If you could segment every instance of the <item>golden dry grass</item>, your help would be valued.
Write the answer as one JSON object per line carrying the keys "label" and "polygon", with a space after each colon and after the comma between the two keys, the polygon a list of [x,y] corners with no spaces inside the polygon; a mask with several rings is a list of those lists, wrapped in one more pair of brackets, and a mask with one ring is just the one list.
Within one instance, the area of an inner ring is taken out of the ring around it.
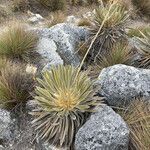
{"label": "golden dry grass", "polygon": [[35,49],[38,39],[37,35],[31,31],[26,30],[24,25],[23,24],[12,22],[13,23],[9,25],[11,26],[6,27],[5,30],[0,33],[0,56],[4,56],[8,58],[17,59],[27,61],[31,54],[35,52]]}
{"label": "golden dry grass", "polygon": [[130,130],[130,144],[129,146],[131,150],[149,150],[150,146],[150,104],[147,102],[141,99],[135,99],[130,105],[127,109],[122,109],[122,111],[119,111],[120,116],[121,115],[128,125]]}
{"label": "golden dry grass", "polygon": [[29,73],[26,72],[26,64],[14,63],[11,61],[7,61],[1,70],[0,79],[0,107],[3,108],[10,110],[23,105],[31,98],[30,92],[32,92],[33,91],[34,83],[33,75]]}

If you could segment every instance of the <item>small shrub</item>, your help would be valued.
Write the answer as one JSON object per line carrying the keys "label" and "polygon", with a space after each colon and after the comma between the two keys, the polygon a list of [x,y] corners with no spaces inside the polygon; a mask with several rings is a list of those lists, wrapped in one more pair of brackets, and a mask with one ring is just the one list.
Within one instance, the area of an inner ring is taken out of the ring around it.
{"label": "small shrub", "polygon": [[50,9],[50,11],[64,10],[66,6],[66,0],[38,0],[42,5],[49,9]]}
{"label": "small shrub", "polygon": [[37,132],[37,136],[43,140],[48,142],[53,145],[60,147],[68,147],[68,148],[72,145],[74,138],[76,132],[79,128],[84,122],[88,113],[91,112],[93,107],[98,104],[97,100],[91,100],[92,88],[92,84],[90,80],[84,72],[80,72],[76,77],[77,70],[71,66],[57,66],[59,67],[54,67],[49,71],[43,72],[43,79],[37,79],[39,84],[36,88],[36,94],[35,99],[42,108],[32,113],[36,117],[33,123]]}
{"label": "small shrub", "polygon": [[132,0],[133,4],[138,8],[136,9],[140,11],[139,12],[148,17],[150,17],[150,1],[148,0]]}
{"label": "small shrub", "polygon": [[61,11],[56,11],[58,12],[53,12],[49,18],[51,20],[46,22],[46,27],[50,28],[51,27],[59,23],[63,23],[64,22],[66,17],[64,13]]}
{"label": "small shrub", "polygon": [[0,36],[0,56],[4,56],[10,58],[22,60],[28,61],[30,57],[31,54],[35,52],[35,50],[34,52],[38,40],[37,36],[31,31],[29,31],[25,30],[25,26],[24,28],[21,24],[13,24],[6,29],[8,30],[3,31]]}
{"label": "small shrub", "polygon": [[105,56],[103,56],[101,57],[99,63],[98,61],[99,68],[103,69],[104,68],[118,64],[124,64],[129,65],[130,63],[131,57],[131,53],[128,49],[128,46],[124,44],[118,44]]}
{"label": "small shrub", "polygon": [[119,112],[119,113],[123,118],[126,122],[127,123],[130,130],[130,141],[129,148],[132,150],[149,150],[150,146],[150,107],[149,103],[141,99],[137,99],[132,102],[128,108],[125,108],[120,111]]}
{"label": "small shrub", "polygon": [[26,103],[31,97],[30,92],[32,92],[34,83],[33,76],[33,75],[26,72],[26,66],[21,64],[13,63],[9,61],[8,61],[5,66],[1,69],[0,80],[0,107],[3,108],[10,110],[22,105]]}
{"label": "small shrub", "polygon": [[92,60],[93,58],[95,62],[98,56],[103,55],[109,51],[107,50],[111,50],[114,44],[115,43],[120,41],[125,40],[126,35],[125,30],[125,25],[129,17],[129,15],[127,11],[121,6],[116,3],[112,3],[105,6],[101,6],[101,7],[96,9],[95,11],[95,15],[94,20],[93,19],[94,24],[91,28],[91,39],[93,39],[93,38],[97,33],[103,22],[103,25],[100,32],[97,36],[96,40],[94,42],[90,54],[91,52]]}

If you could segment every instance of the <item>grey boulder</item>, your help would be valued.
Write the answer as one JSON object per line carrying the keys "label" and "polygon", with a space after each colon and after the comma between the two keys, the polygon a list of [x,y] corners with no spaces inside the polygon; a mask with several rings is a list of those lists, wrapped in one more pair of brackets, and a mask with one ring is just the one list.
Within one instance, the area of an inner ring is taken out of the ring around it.
{"label": "grey boulder", "polygon": [[37,47],[37,51],[40,55],[41,58],[39,62],[38,61],[39,66],[38,64],[38,69],[43,69],[43,71],[46,70],[51,69],[49,68],[53,65],[57,66],[55,65],[63,64],[63,61],[57,52],[56,53],[57,47],[54,41],[48,38],[44,37],[42,37],[41,39],[40,37]]}
{"label": "grey boulder", "polygon": [[143,97],[147,100],[150,96],[150,70],[148,69],[140,69],[130,66],[128,66],[119,64],[106,68],[104,68],[101,72],[98,79],[97,84],[98,84],[102,87],[101,88],[99,91],[99,93],[105,97],[106,97],[107,101],[109,104],[110,105],[117,106],[121,106],[127,104],[128,104],[136,97]]}
{"label": "grey boulder", "polygon": [[[50,60],[55,61],[59,60],[57,61],[61,63],[62,63],[62,59],[65,64],[71,64],[75,66],[78,66],[80,63],[80,59],[76,51],[78,43],[85,40],[88,36],[88,30],[82,27],[78,27],[72,24],[62,23],[60,24],[58,24],[50,28],[38,29],[36,31],[38,34],[40,38],[40,41],[38,45],[37,51],[41,53],[45,53],[48,57],[48,60],[50,55]],[[56,57],[53,57],[53,55],[57,56]],[[48,50],[48,54],[46,54],[47,52]],[[59,54],[60,57],[58,57]],[[44,40],[44,45],[43,43]],[[51,54],[52,53],[53,53],[55,54]],[[55,50],[52,50],[53,49]],[[46,52],[43,52],[44,51]],[[56,59],[57,58],[59,59]]]}
{"label": "grey boulder", "polygon": [[78,150],[128,150],[129,134],[129,130],[126,124],[121,117],[117,114],[108,106],[103,106],[97,109],[99,110],[96,113],[92,114],[88,121],[80,128],[76,135],[75,144],[75,149]]}

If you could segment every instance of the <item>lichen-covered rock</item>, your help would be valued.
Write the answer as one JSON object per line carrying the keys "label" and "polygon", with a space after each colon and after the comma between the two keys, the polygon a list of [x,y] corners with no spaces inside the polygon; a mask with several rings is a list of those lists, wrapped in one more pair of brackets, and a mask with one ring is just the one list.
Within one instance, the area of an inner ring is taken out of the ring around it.
{"label": "lichen-covered rock", "polygon": [[128,150],[129,134],[129,130],[126,124],[121,117],[117,114],[108,106],[103,106],[99,108],[98,107],[98,112],[92,114],[88,121],[80,128],[76,135],[75,144],[75,149],[78,150]]}
{"label": "lichen-covered rock", "polygon": [[149,98],[150,96],[150,70],[148,69],[140,69],[130,66],[123,65],[119,64],[120,65],[116,65],[106,68],[104,68],[101,72],[99,76],[97,84],[98,83],[101,87],[101,88],[99,92],[101,95],[105,96],[109,105],[120,106],[127,104],[132,100],[134,100],[133,98],[141,96],[142,97]]}
{"label": "lichen-covered rock", "polygon": [[11,133],[10,126],[12,122],[11,118],[10,117],[10,113],[8,111],[1,109],[0,110],[0,145],[8,141],[11,137]]}
{"label": "lichen-covered rock", "polygon": [[[49,48],[51,44],[51,47],[53,47],[48,49],[54,49],[59,55],[66,65],[67,64],[71,64],[75,66],[78,66],[80,63],[80,59],[76,52],[76,50],[77,46],[80,41],[84,41],[88,36],[88,32],[86,28],[74,26],[73,24],[61,23],[62,24],[58,24],[50,28],[38,29],[36,30],[40,38],[45,38],[44,40],[47,44],[47,46],[49,42]],[[38,43],[38,48],[39,46],[41,51],[43,46],[44,49],[44,46],[41,42],[39,42],[43,45],[39,45]],[[44,50],[44,52],[46,50],[47,52],[48,47]],[[55,57],[52,59],[55,60]],[[55,47],[54,44],[51,43],[55,43]],[[40,50],[38,49],[37,49],[38,51]],[[43,50],[42,52],[40,53],[43,53]],[[53,52],[54,51],[50,52],[53,53]]]}
{"label": "lichen-covered rock", "polygon": [[42,68],[44,70],[50,69],[51,65],[56,65],[63,64],[63,61],[59,55],[56,51],[57,51],[57,47],[54,41],[48,38],[42,37],[41,39],[40,37],[37,48],[37,52],[39,53],[41,57],[40,62],[38,62],[39,66],[38,65],[38,69]]}

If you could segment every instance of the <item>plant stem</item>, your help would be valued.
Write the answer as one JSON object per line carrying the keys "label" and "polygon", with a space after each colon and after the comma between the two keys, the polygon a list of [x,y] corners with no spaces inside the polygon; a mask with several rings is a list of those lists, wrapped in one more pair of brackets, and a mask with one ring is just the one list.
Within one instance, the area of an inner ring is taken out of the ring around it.
{"label": "plant stem", "polygon": [[114,5],[119,1],[117,0],[114,2],[113,2],[109,8],[109,10],[104,19],[98,31],[91,42],[89,47],[85,55],[84,54],[84,58],[83,58],[79,67],[77,71],[77,73],[75,77],[76,79],[80,71],[85,60],[87,56],[95,41],[103,27],[105,23],[105,22],[109,16],[110,11]]}

